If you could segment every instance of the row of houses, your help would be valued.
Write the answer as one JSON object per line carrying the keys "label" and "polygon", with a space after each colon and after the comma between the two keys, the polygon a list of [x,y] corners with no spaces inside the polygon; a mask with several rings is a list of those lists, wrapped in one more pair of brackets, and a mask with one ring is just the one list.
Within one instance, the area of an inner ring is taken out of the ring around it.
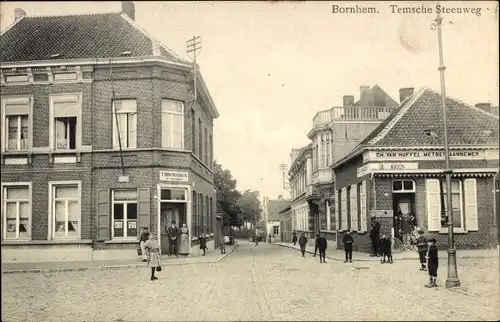
{"label": "row of houses", "polygon": [[[398,217],[409,214],[415,215],[418,225],[430,235],[435,236],[442,247],[447,246],[446,204],[446,188],[443,183],[445,175],[442,112],[442,99],[440,94],[428,88],[423,88],[416,91],[412,88],[401,88],[398,104],[378,86],[360,86],[360,100],[354,102],[353,96],[344,96],[342,106],[318,112],[313,119],[313,127],[308,134],[311,144],[291,151],[291,166],[288,173],[291,190],[291,205],[283,208],[280,213],[289,231],[303,232],[310,237],[322,232],[339,246],[346,229],[352,231],[357,251],[370,251],[369,230],[371,226],[371,217],[375,216],[382,226],[381,234],[394,235],[399,226]],[[452,176],[452,206],[456,248],[485,248],[497,246],[500,234],[499,224],[500,218],[499,173],[499,126],[498,107],[483,103],[472,106],[451,97],[446,98],[448,113],[448,130]]]}
{"label": "row of houses", "polygon": [[[192,63],[183,59],[145,31],[135,21],[135,8],[133,2],[123,2],[121,12],[59,16],[29,16],[21,8],[15,11],[16,21],[1,33],[1,124],[2,262],[110,259],[115,258],[134,258],[142,229],[147,228],[158,235],[163,253],[167,253],[166,226],[175,221],[178,226],[188,225],[193,247],[201,234],[208,235],[208,248],[214,248],[218,229],[213,174],[213,135],[214,121],[219,114],[199,69],[194,73]],[[197,94],[193,90],[195,80],[197,84]],[[192,254],[200,248],[192,247]]]}

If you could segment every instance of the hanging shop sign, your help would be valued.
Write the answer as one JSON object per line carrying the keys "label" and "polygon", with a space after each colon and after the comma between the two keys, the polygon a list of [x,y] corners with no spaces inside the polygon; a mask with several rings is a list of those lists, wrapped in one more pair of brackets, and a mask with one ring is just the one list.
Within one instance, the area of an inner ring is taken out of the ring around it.
{"label": "hanging shop sign", "polygon": [[181,182],[188,182],[189,180],[189,174],[188,172],[170,171],[166,171],[160,170],[159,173],[159,179],[160,181]]}
{"label": "hanging shop sign", "polygon": [[402,162],[400,163],[369,163],[357,169],[357,178],[362,177],[374,171],[385,171],[389,170],[393,171],[402,170],[414,170],[419,169],[419,163],[407,163]]}

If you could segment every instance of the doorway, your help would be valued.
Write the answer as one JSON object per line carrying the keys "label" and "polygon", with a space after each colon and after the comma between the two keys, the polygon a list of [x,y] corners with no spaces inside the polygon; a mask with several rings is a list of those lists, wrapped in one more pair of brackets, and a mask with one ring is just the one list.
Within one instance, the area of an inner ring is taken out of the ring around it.
{"label": "doorway", "polygon": [[[393,219],[394,237],[401,237],[399,233],[400,229],[409,230],[404,223],[405,219],[408,222],[410,215],[415,216],[415,185],[414,181],[410,180],[396,180],[392,182]],[[415,218],[415,222],[418,227],[418,223]]]}
{"label": "doorway", "polygon": [[169,242],[167,234],[167,229],[174,223],[180,229],[184,223],[189,227],[187,210],[188,210],[186,198],[187,194],[185,189],[164,189],[162,188],[160,193],[159,216],[160,245],[162,254],[168,254]]}

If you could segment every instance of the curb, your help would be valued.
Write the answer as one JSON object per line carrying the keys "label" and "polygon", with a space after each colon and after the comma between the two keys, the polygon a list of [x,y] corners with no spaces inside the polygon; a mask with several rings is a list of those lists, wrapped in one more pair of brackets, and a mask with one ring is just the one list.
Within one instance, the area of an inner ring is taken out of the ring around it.
{"label": "curb", "polygon": [[[467,256],[456,257],[459,259],[468,259],[489,258],[495,258],[499,256],[485,256],[473,255],[469,255]],[[375,257],[371,258],[364,258],[356,259],[356,261],[360,261],[369,262],[373,261],[376,262],[380,261],[380,257]],[[414,258],[410,257],[403,257],[401,258],[394,258],[394,260],[417,260],[418,262],[419,258],[417,257]],[[332,257],[327,254],[325,257],[332,260],[340,261],[344,261],[344,258],[336,257]],[[274,244],[276,245],[287,248],[294,249],[298,251],[300,251],[300,249],[298,249],[292,246],[280,244]],[[447,259],[447,256],[439,256],[439,259]],[[306,253],[313,254],[315,253],[312,251],[306,250]],[[394,257],[394,252],[393,255]]]}
{"label": "curb", "polygon": [[[147,267],[147,263],[139,262],[138,263],[118,265],[110,265],[90,267],[60,268],[34,268],[36,269],[7,270],[0,272],[3,274],[30,273],[44,273],[63,272],[74,271],[97,270],[117,269],[128,268],[136,268]],[[191,262],[165,262],[160,266],[176,266],[198,264],[210,264],[217,263],[221,261],[234,251],[236,243],[233,248],[228,252],[222,256],[218,258],[210,260]]]}

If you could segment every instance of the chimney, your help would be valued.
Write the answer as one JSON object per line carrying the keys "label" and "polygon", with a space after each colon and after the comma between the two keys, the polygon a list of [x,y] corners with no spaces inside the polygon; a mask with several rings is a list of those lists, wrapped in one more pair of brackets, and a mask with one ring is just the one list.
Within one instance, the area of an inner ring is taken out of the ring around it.
{"label": "chimney", "polygon": [[400,103],[401,103],[408,97],[414,94],[414,88],[402,88],[399,90],[400,98]]}
{"label": "chimney", "polygon": [[135,20],[135,7],[133,1],[122,1],[122,13],[126,14],[130,19]]}
{"label": "chimney", "polygon": [[478,103],[474,106],[481,109],[487,112],[491,113],[491,103]]}
{"label": "chimney", "polygon": [[370,86],[368,85],[361,85],[360,88],[360,100],[364,98],[365,95],[369,92],[370,88]]}
{"label": "chimney", "polygon": [[23,9],[19,8],[15,8],[14,10],[15,20],[16,22],[27,15],[25,11]]}
{"label": "chimney", "polygon": [[349,106],[353,106],[354,104],[354,96],[350,95],[344,95],[343,98],[343,106],[345,107]]}

